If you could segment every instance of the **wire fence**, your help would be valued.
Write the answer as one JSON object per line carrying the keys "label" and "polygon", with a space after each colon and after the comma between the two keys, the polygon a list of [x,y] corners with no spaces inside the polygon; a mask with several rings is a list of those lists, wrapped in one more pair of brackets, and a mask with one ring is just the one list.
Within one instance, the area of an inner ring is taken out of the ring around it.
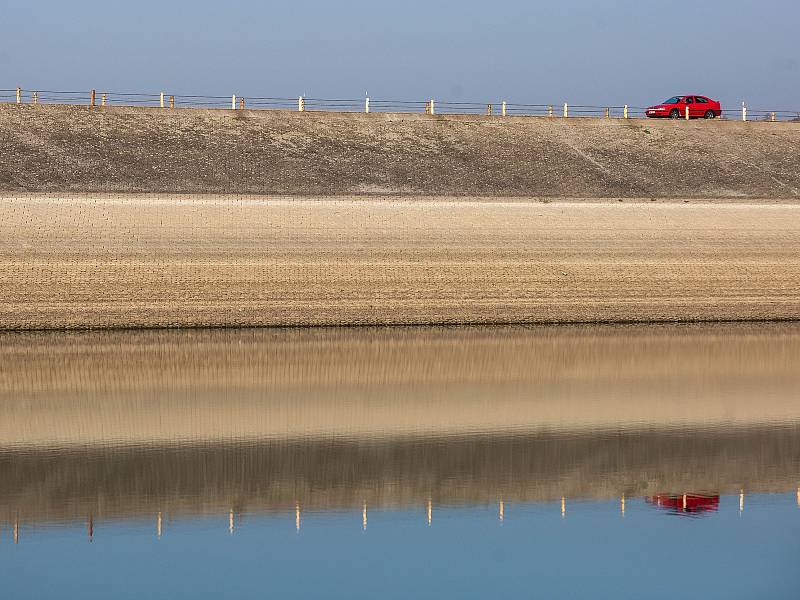
{"label": "wire fence", "polygon": [[[355,99],[342,99],[294,97],[225,96],[176,94],[172,93],[136,93],[92,90],[87,91],[32,90],[17,88],[13,89],[0,89],[0,103],[82,105],[94,108],[109,106],[138,106],[168,109],[187,108],[213,108],[239,110],[278,110],[340,112],[377,112],[501,116],[542,116],[568,118],[583,117],[606,118],[645,118],[647,107],[627,105],[608,106],[590,105],[574,105],[564,102],[548,104],[530,104],[501,101],[474,102],[429,100],[419,101],[384,100],[367,98]],[[734,109],[723,109],[717,117],[728,120],[800,122],[800,110],[754,109],[743,105]],[[679,118],[686,118],[682,113]]]}

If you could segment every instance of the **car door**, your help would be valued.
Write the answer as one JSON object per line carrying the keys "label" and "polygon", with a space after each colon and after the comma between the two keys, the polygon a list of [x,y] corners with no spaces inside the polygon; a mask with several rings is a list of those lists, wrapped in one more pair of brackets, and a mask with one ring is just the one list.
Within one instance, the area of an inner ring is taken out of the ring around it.
{"label": "car door", "polygon": [[708,99],[704,97],[694,97],[695,102],[693,106],[696,110],[696,116],[693,112],[689,112],[691,116],[704,117],[707,110],[711,107]]}

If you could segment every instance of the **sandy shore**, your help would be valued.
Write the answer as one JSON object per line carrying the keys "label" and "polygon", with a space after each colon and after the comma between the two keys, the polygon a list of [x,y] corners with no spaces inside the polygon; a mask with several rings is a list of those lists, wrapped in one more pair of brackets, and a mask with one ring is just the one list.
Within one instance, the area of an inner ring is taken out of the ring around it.
{"label": "sandy shore", "polygon": [[0,329],[119,327],[495,323],[776,319],[800,319],[800,204],[788,202],[553,202],[540,200],[486,201],[447,198],[293,199],[220,196],[25,196],[0,198]]}

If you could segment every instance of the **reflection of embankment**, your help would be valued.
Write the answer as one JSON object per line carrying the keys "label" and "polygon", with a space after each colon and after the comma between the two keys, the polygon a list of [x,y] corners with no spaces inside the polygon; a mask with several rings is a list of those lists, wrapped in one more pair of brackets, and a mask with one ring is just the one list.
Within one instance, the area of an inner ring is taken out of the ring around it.
{"label": "reflection of embankment", "polygon": [[744,426],[800,420],[800,324],[742,325],[513,327],[487,328],[166,331],[16,334],[3,336],[0,350],[0,446],[73,446],[275,439],[341,436],[356,438],[457,435],[491,431],[584,430],[649,426]]}
{"label": "reflection of embankment", "polygon": [[238,512],[291,511],[298,502],[303,510],[359,509],[365,501],[370,507],[423,506],[430,499],[434,505],[553,501],[559,499],[649,496],[669,491],[773,492],[794,490],[800,475],[800,425],[726,430],[649,430],[575,434],[543,433],[514,436],[480,435],[463,438],[374,440],[370,441],[324,440],[275,441],[249,444],[225,443],[202,445],[71,449],[0,452],[0,519],[34,522],[68,519],[135,518],[162,512],[176,516],[233,510]]}
{"label": "reflection of embankment", "polygon": [[800,476],[800,324],[731,324],[726,325],[166,331],[6,334],[0,346],[0,514],[32,521],[64,518],[130,516],[156,511],[285,510],[298,502],[309,510],[359,506],[363,502],[381,506],[452,503],[542,501],[557,498],[653,495],[664,492],[794,489]]}

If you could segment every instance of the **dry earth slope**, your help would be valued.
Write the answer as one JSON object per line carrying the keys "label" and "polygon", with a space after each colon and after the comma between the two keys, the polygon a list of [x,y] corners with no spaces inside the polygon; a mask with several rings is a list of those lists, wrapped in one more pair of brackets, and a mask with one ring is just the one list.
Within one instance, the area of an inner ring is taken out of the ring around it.
{"label": "dry earth slope", "polygon": [[302,113],[288,111],[174,110],[116,107],[91,110],[76,106],[0,105],[0,191],[202,192],[307,195],[400,194],[463,196],[725,198],[796,198],[800,191],[800,123],[664,121],[461,116],[431,116],[416,114]]}
{"label": "dry earth slope", "polygon": [[800,124],[621,120],[212,110],[179,110],[0,105],[0,329],[214,326],[236,326],[800,319]]}

